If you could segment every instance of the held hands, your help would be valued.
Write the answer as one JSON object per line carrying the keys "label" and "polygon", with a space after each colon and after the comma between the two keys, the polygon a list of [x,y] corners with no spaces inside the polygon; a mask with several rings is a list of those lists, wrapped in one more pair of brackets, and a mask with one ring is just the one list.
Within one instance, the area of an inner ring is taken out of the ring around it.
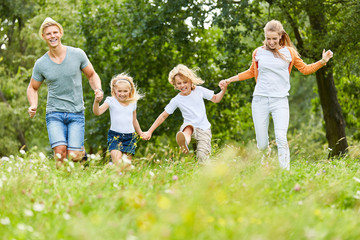
{"label": "held hands", "polygon": [[150,140],[151,136],[152,136],[152,134],[148,132],[143,132],[141,135],[141,137],[145,140]]}
{"label": "held hands", "polygon": [[322,58],[322,60],[321,60],[323,64],[326,64],[333,56],[333,52],[331,50],[327,50],[325,53],[325,49],[323,49]]}
{"label": "held hands", "polygon": [[226,91],[227,88],[230,83],[231,82],[227,79],[223,80],[221,80],[218,85],[219,85],[220,89],[224,91]]}
{"label": "held hands", "polygon": [[97,89],[94,91],[95,95],[95,101],[99,103],[100,102],[102,101],[103,97],[103,91],[99,89]]}
{"label": "held hands", "polygon": [[37,110],[37,106],[30,106],[28,109],[28,111],[30,118],[33,118],[35,115]]}

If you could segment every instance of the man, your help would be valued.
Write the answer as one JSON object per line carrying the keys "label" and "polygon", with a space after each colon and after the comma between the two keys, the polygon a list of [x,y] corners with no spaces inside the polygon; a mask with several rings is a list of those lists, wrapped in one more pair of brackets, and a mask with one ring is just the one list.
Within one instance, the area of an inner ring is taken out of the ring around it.
{"label": "man", "polygon": [[85,119],[84,114],[84,107],[82,83],[82,71],[88,79],[90,85],[96,94],[103,98],[103,91],[101,88],[101,81],[87,57],[84,51],[78,48],[62,45],[61,40],[63,33],[63,28],[59,23],[48,17],[45,19],[40,28],[39,34],[48,45],[49,51],[36,61],[31,79],[27,91],[27,95],[30,106],[27,111],[32,119],[35,116],[38,104],[38,90],[45,78],[48,85],[48,93],[46,111],[46,122],[50,144],[54,152],[54,157],[56,161],[56,166],[60,166],[64,159],[68,158],[74,161],[79,161],[83,159],[85,153],[84,144]]}

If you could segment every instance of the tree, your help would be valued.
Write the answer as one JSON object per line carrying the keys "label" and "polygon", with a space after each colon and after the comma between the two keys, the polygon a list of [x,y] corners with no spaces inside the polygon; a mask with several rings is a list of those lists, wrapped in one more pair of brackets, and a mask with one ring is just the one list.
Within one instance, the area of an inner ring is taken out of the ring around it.
{"label": "tree", "polygon": [[[329,48],[336,52],[339,47],[339,36],[335,34],[337,30],[344,30],[343,21],[347,18],[345,12],[352,12],[353,19],[359,19],[358,11],[351,10],[351,8],[360,4],[356,1],[350,0],[341,2],[346,4],[340,7],[340,2],[324,0],[316,1],[311,0],[295,1],[284,0],[252,1],[251,4],[245,0],[239,1],[220,1],[215,4],[221,11],[216,22],[225,31],[230,31],[243,26],[247,29],[259,30],[262,34],[262,29],[255,27],[260,25],[264,26],[268,20],[273,18],[281,20],[287,29],[292,29],[291,35],[295,36],[295,44],[302,57],[310,61],[318,61],[321,57],[322,48]],[[332,149],[330,156],[337,156],[346,153],[348,146],[345,131],[345,121],[337,96],[337,91],[335,86],[333,73],[334,65],[332,60],[327,66],[316,72],[316,77],[321,106],[323,110],[323,116],[325,123],[326,136],[328,141],[329,148]],[[252,15],[242,15],[248,3],[249,9],[253,9]],[[353,38],[351,43],[354,47],[358,42],[358,38]],[[267,9],[265,3],[270,4]],[[237,25],[233,23],[238,21]],[[348,32],[347,35],[352,33]]]}
{"label": "tree", "polygon": [[[140,90],[145,94],[145,99],[138,101],[138,120],[145,131],[163,110],[166,105],[176,93],[175,89],[167,81],[169,71],[175,66],[180,63],[199,68],[199,75],[206,80],[205,86],[211,89],[217,88],[220,70],[217,66],[217,58],[221,58],[216,46],[217,39],[221,36],[221,31],[217,29],[208,30],[203,27],[205,19],[204,10],[191,1],[184,0],[174,1],[153,1],[131,0],[119,2],[115,1],[83,1],[81,25],[86,40],[85,49],[94,65],[95,69],[101,74],[102,83],[106,96],[110,95],[109,83],[112,76],[125,71],[133,77]],[[95,150],[100,142],[106,142],[106,131],[109,127],[109,116],[92,117],[91,109],[88,109],[89,123],[92,127],[89,134],[88,143]],[[162,138],[166,144],[175,142],[173,137],[181,124],[182,118],[178,111],[154,133],[163,136]],[[216,110],[219,106],[209,104],[208,113],[211,118],[221,118]]]}
{"label": "tree", "polygon": [[72,33],[78,33],[76,25],[78,21],[73,20],[78,17],[75,7],[77,0],[69,0],[60,2],[56,0],[33,0],[29,1],[19,0],[5,0],[0,3],[0,65],[0,114],[1,123],[0,138],[3,140],[0,146],[0,155],[6,155],[13,154],[20,148],[29,146],[37,146],[43,151],[48,145],[45,123],[45,113],[46,85],[45,83],[39,92],[39,105],[36,119],[29,119],[27,112],[28,104],[26,96],[26,90],[31,76],[32,68],[36,60],[47,51],[46,44],[44,44],[38,33],[39,28],[43,20],[48,16],[50,16],[62,23],[66,30],[64,40],[65,44],[81,47],[83,42],[81,35]]}
{"label": "tree", "polygon": [[[275,1],[267,1],[275,10],[274,16],[283,16],[283,18],[291,27],[294,33],[296,41],[296,45],[301,55],[315,61],[319,59],[319,54],[323,48],[331,48],[335,53],[340,52],[344,53],[343,45],[338,43],[346,39],[350,40],[346,43],[350,51],[346,51],[347,54],[355,55],[353,49],[357,49],[358,39],[350,36],[359,35],[358,31],[354,28],[355,24],[348,24],[349,16],[352,20],[350,22],[359,22],[359,2],[351,0],[347,1],[328,1],[330,0],[314,1],[309,0],[303,1],[286,1],[279,0]],[[346,153],[348,146],[345,131],[345,120],[338,99],[334,79],[334,64],[335,59],[325,67],[316,72],[316,77],[321,106],[323,111],[323,116],[325,123],[326,135],[329,147],[331,149],[330,156],[337,156]],[[348,31],[344,31],[346,24]],[[341,32],[344,34],[337,34]]]}

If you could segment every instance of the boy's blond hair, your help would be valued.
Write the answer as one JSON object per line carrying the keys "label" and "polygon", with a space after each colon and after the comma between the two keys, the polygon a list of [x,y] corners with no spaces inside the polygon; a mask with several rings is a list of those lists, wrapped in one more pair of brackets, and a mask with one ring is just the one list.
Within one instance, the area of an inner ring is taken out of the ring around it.
{"label": "boy's blond hair", "polygon": [[136,87],[133,81],[133,78],[126,73],[122,73],[113,77],[110,83],[111,91],[111,95],[114,97],[116,97],[115,91],[115,87],[120,84],[126,84],[130,85],[130,91],[129,98],[125,101],[129,103],[137,102],[140,98],[144,97],[142,95],[137,92]]}
{"label": "boy's blond hair", "polygon": [[168,80],[175,88],[176,89],[175,77],[178,75],[185,78],[190,81],[191,81],[192,85],[192,90],[194,89],[196,85],[200,85],[204,83],[204,82],[201,78],[196,75],[196,71],[195,69],[193,70],[190,69],[186,66],[182,64],[179,64],[171,70],[169,74]]}
{"label": "boy's blond hair", "polygon": [[64,33],[62,26],[57,22],[51,18],[49,17],[47,17],[43,22],[40,28],[39,32],[39,36],[42,38],[43,33],[44,29],[50,26],[56,25],[59,29],[62,34]]}

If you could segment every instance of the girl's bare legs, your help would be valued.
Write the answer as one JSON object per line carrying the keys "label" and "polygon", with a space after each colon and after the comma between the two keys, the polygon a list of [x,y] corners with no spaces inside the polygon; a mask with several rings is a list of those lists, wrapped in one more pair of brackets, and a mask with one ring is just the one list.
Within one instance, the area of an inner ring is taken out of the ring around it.
{"label": "girl's bare legs", "polygon": [[111,157],[113,164],[114,164],[118,166],[122,163],[121,162],[122,152],[118,150],[111,150],[110,155],[111,153]]}

